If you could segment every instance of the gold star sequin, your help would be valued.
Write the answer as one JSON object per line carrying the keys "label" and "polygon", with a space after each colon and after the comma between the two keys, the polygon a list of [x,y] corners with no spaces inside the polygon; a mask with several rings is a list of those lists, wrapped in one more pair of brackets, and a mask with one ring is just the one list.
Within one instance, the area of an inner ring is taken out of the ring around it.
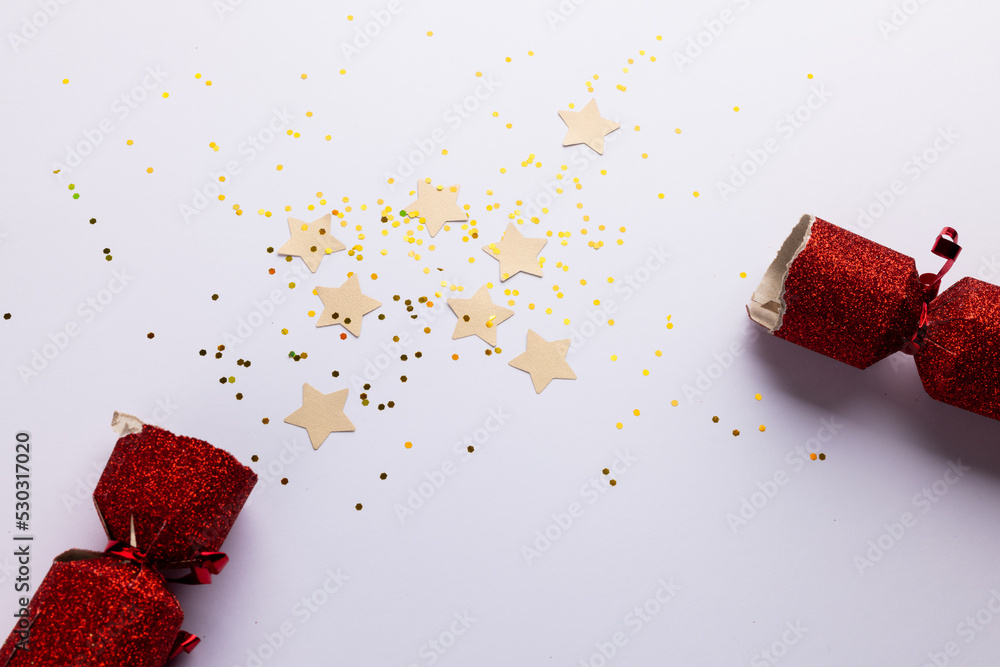
{"label": "gold star sequin", "polygon": [[546,239],[525,237],[517,229],[513,222],[509,224],[500,241],[484,246],[483,250],[500,262],[500,277],[503,282],[520,271],[541,277],[543,273],[541,263],[537,256],[548,241]]}
{"label": "gold star sequin", "polygon": [[318,449],[329,435],[334,432],[355,431],[355,426],[345,415],[344,410],[349,390],[345,388],[328,394],[324,394],[306,383],[303,387],[303,397],[302,406],[284,419],[286,423],[298,426],[306,429],[314,450]]}
{"label": "gold star sequin", "polygon": [[289,217],[288,221],[291,238],[278,250],[278,254],[283,255],[300,256],[312,272],[316,272],[322,259],[325,255],[344,250],[346,246],[336,239],[330,232],[332,216],[327,214],[309,224],[295,218]]}
{"label": "gold star sequin", "polygon": [[457,204],[459,185],[453,185],[449,187],[439,186],[433,186],[425,181],[418,181],[417,199],[404,208],[410,218],[419,215],[426,227],[431,237],[435,236],[447,222],[468,221],[468,213]]}
{"label": "gold star sequin", "polygon": [[456,339],[474,335],[480,338],[491,346],[496,346],[497,326],[512,316],[514,311],[504,308],[493,303],[485,284],[470,299],[447,298],[448,304],[458,318],[452,338]]}
{"label": "gold star sequin", "polygon": [[382,303],[361,293],[360,283],[357,274],[352,273],[345,282],[339,288],[317,287],[315,291],[323,303],[324,309],[315,326],[320,327],[336,324],[340,324],[356,337],[360,335],[363,314],[364,315],[380,307]]}
{"label": "gold star sequin", "polygon": [[509,362],[509,365],[529,373],[531,377],[536,393],[541,393],[553,379],[576,379],[576,375],[565,360],[570,344],[570,339],[547,341],[533,331],[529,329],[527,333],[527,348],[525,352]]}
{"label": "gold star sequin", "polygon": [[563,146],[569,146],[579,144],[585,144],[603,156],[604,148],[604,136],[620,128],[619,124],[601,117],[595,100],[591,99],[581,111],[559,110],[559,115],[569,128],[563,142]]}

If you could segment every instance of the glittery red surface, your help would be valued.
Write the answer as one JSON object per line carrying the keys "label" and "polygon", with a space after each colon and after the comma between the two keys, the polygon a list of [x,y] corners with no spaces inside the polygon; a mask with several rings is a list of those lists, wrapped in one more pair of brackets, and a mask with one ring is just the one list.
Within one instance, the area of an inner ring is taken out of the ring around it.
{"label": "glittery red surface", "polygon": [[785,281],[785,309],[781,325],[774,335],[859,368],[865,368],[901,349],[916,329],[924,293],[913,259],[818,218],[813,223],[807,246],[796,256]]}
{"label": "glittery red surface", "polygon": [[931,302],[928,314],[929,321],[925,343],[915,357],[925,390],[935,399],[996,419],[1000,419],[1000,287],[971,278],[963,278]]}
{"label": "glittery red surface", "polygon": [[129,543],[131,522],[134,518],[136,545],[157,566],[182,565],[198,552],[219,550],[257,480],[256,474],[228,453],[201,440],[180,436],[147,424],[140,432],[119,438],[94,493],[95,504],[103,518],[108,538]]}
{"label": "glittery red surface", "polygon": [[183,614],[173,594],[167,589],[162,576],[155,571],[132,562],[95,553],[73,550],[58,557],[32,598],[29,607],[31,629],[28,650],[14,649],[19,635],[12,633],[0,650],[0,665],[19,667],[162,667],[166,662],[181,626]]}

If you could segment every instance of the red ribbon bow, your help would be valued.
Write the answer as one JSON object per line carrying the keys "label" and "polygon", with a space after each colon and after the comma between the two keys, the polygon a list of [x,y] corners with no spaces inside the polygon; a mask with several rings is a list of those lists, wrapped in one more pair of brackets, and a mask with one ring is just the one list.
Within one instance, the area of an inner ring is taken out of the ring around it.
{"label": "red ribbon bow", "polygon": [[946,259],[946,263],[937,274],[927,273],[920,275],[920,280],[925,289],[924,301],[922,305],[922,310],[917,329],[910,340],[906,342],[902,350],[905,354],[915,355],[924,343],[927,326],[929,322],[928,313],[928,304],[937,297],[942,279],[953,266],[962,249],[958,244],[958,235],[956,230],[946,226],[937,238],[931,250],[933,254]]}
{"label": "red ribbon bow", "polygon": [[[204,551],[196,553],[193,562],[176,567],[168,565],[163,569],[181,569],[185,567],[190,567],[190,573],[181,577],[163,577],[169,582],[193,585],[211,584],[211,575],[219,575],[229,561],[228,556],[222,552],[208,552]],[[113,556],[133,561],[142,565],[153,567],[145,553],[130,544],[116,540],[110,540],[106,547],[105,552]]]}

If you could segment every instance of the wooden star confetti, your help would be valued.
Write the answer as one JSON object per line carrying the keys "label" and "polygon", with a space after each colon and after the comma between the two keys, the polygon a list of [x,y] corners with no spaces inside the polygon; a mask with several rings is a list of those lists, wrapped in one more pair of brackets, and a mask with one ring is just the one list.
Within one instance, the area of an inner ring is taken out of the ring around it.
{"label": "wooden star confetti", "polygon": [[447,298],[448,304],[458,318],[453,334],[453,340],[473,335],[477,336],[490,345],[496,346],[497,326],[512,316],[515,311],[493,304],[485,284],[470,299]]}
{"label": "wooden star confetti", "polygon": [[547,239],[525,237],[517,229],[514,223],[509,223],[500,241],[495,242],[483,247],[484,251],[499,261],[501,280],[505,281],[520,271],[541,277],[543,273],[541,263],[537,256],[547,242]]}
{"label": "wooden star confetti", "polygon": [[417,199],[405,208],[407,215],[412,218],[419,215],[421,221],[426,227],[431,237],[435,236],[447,222],[456,222],[468,220],[468,213],[457,204],[459,185],[453,185],[449,187],[439,186],[433,186],[426,180],[418,181]]}
{"label": "wooden star confetti", "polygon": [[531,377],[536,393],[541,393],[553,379],[576,379],[576,375],[565,360],[570,344],[570,339],[565,339],[554,341],[547,341],[533,331],[529,329],[527,333],[527,347],[526,351],[509,362],[509,365],[529,373]]}
{"label": "wooden star confetti", "polygon": [[619,124],[601,117],[595,100],[591,99],[581,111],[559,110],[558,114],[569,128],[563,142],[563,146],[569,146],[579,144],[585,144],[603,156],[604,148],[604,136],[620,128]]}
{"label": "wooden star confetti", "polygon": [[327,214],[309,224],[295,218],[289,217],[288,221],[291,237],[277,252],[281,255],[300,256],[312,272],[316,272],[322,259],[325,255],[344,250],[346,246],[336,239],[330,232],[332,216]]}
{"label": "wooden star confetti", "polygon": [[347,280],[339,288],[321,287],[315,288],[315,292],[320,298],[324,305],[324,309],[315,326],[320,327],[336,324],[340,324],[356,337],[360,335],[363,314],[364,315],[380,307],[382,303],[361,293],[360,285],[357,274],[351,273]]}
{"label": "wooden star confetti", "polygon": [[355,431],[355,426],[345,415],[344,410],[349,390],[345,388],[328,394],[324,394],[306,383],[303,387],[303,397],[302,406],[284,419],[286,423],[298,426],[306,429],[314,450],[318,449],[329,435],[334,432]]}

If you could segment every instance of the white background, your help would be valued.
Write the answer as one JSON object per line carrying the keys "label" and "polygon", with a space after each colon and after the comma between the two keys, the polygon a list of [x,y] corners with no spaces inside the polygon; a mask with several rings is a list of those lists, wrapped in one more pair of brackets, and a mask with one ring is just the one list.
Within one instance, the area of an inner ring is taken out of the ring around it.
{"label": "white background", "polygon": [[[342,51],[386,4],[246,1],[222,15],[211,3],[68,2],[43,21],[37,2],[16,0],[1,10],[0,312],[2,429],[12,465],[14,434],[32,433],[36,585],[51,558],[68,547],[101,548],[105,540],[88,495],[116,440],[108,425],[116,408],[228,449],[262,478],[224,547],[232,562],[211,586],[179,590],[187,629],[205,640],[177,665],[294,665],[770,665],[859,665],[990,664],[1000,653],[998,606],[1000,423],[936,403],[924,394],[911,359],[901,355],[862,372],[761,334],[747,322],[744,305],[784,237],[802,213],[812,213],[915,257],[922,272],[940,268],[928,247],[944,224],[956,227],[965,250],[945,285],[965,275],[1000,281],[1000,239],[994,219],[999,65],[994,37],[1000,6],[983,1],[907,3],[908,15],[888,2],[645,2],[511,3],[407,2],[358,54]],[[521,274],[500,285],[496,263],[480,251],[562,172],[566,189],[524,234],[551,233],[543,279]],[[463,243],[459,224],[430,241],[425,230],[380,224],[379,197],[397,213],[422,177],[459,185],[481,237]],[[552,341],[580,332],[596,299],[615,302],[614,326],[598,326],[569,358],[579,380],[557,380],[536,396],[527,375],[506,364],[523,351],[528,327]],[[305,221],[349,205],[339,240],[363,246],[363,262],[338,252],[310,275],[265,250],[288,239],[285,206]],[[495,302],[514,298],[516,314],[498,329],[501,354],[487,357],[479,339],[450,340],[454,317],[435,293],[467,297],[489,280]],[[340,286],[351,270],[383,308],[365,317],[361,338],[340,339],[340,327],[315,329],[313,286]],[[313,452],[304,431],[281,421],[299,406],[304,381],[327,393],[349,386],[347,413],[357,432],[335,434]],[[621,125],[600,158],[584,147],[562,148],[565,127],[556,112],[591,99]],[[414,341],[373,383],[364,408],[350,379],[378,361],[383,345],[404,332]],[[266,126],[275,109],[289,113],[299,138],[280,135],[249,161],[239,144]],[[180,210],[232,159],[241,167],[217,200],[186,222]],[[780,148],[735,192],[723,197],[718,187],[771,137]],[[448,461],[456,472],[403,522],[395,509]],[[429,335],[413,324],[393,294],[439,302]],[[233,343],[238,327],[274,289],[283,297],[272,316],[246,339]],[[454,445],[483,426],[492,408],[510,416],[467,460]],[[437,127],[447,135],[412,175],[385,181]],[[114,126],[75,168],[52,173],[104,118]],[[124,119],[114,102],[141,83],[148,67],[166,74]],[[18,371],[73,322],[80,332],[25,380]],[[79,305],[100,296],[116,270],[130,276],[128,286],[92,318]],[[489,79],[500,85],[456,126],[445,114]],[[337,570],[348,580],[306,619],[301,606]],[[930,500],[914,502],[958,461],[971,470]],[[633,460],[611,489],[601,471],[626,451]],[[15,607],[9,556],[0,575],[5,610]],[[672,258],[659,272],[639,270],[661,246]],[[679,587],[669,603],[652,602],[662,580]],[[455,613],[476,619],[458,638],[449,636]],[[524,556],[546,530],[556,537],[535,559]],[[582,508],[569,528],[551,527],[575,502]],[[674,59],[699,38],[705,46],[687,64]],[[619,631],[626,640],[609,660],[599,654]],[[895,179],[904,188],[887,207],[878,202]],[[745,502],[760,505],[745,525],[734,522]],[[292,631],[274,651],[266,643],[283,626]],[[646,281],[630,295],[622,288],[628,276]],[[798,111],[803,120],[791,133],[782,119]],[[900,533],[894,526],[907,511],[916,521]],[[658,611],[637,625],[634,607]],[[12,469],[1,497],[13,503]],[[519,166],[532,153],[543,167]],[[424,245],[404,244],[407,229]],[[221,361],[210,354],[229,339]]]}

